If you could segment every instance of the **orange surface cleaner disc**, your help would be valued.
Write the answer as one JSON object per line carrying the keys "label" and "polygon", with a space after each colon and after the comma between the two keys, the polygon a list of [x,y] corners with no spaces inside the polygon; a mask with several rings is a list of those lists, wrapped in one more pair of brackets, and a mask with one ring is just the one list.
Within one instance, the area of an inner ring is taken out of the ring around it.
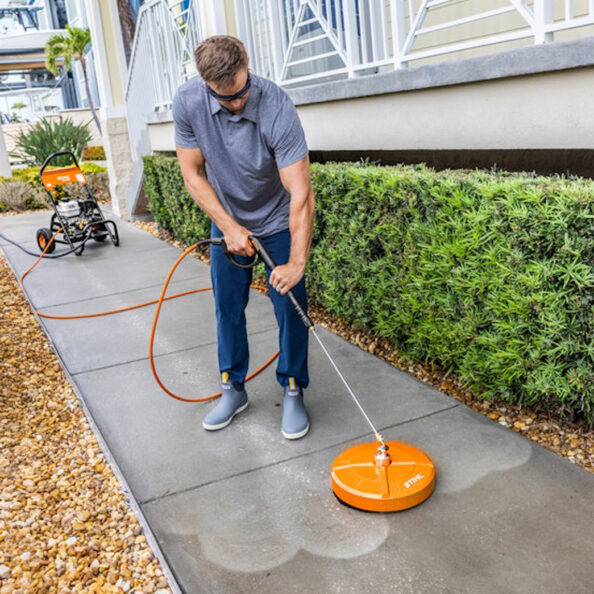
{"label": "orange surface cleaner disc", "polygon": [[387,442],[389,459],[377,460],[378,442],[360,444],[350,448],[336,457],[331,468],[332,489],[337,497],[346,504],[359,509],[378,512],[389,512],[407,509],[421,503],[429,497],[433,491],[435,483],[435,468],[429,457],[419,450],[407,444],[393,441]]}

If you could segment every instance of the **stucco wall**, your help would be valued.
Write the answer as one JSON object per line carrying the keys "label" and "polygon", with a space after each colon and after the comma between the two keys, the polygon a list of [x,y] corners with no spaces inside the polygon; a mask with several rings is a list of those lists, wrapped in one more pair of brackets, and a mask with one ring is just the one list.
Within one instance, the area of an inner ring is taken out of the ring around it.
{"label": "stucco wall", "polygon": [[594,104],[591,100],[594,67],[491,81],[486,81],[338,101],[300,105],[298,111],[304,127],[311,150],[338,150],[371,149],[389,150],[446,149],[594,148]]}
{"label": "stucco wall", "polygon": [[[594,149],[594,104],[591,100],[594,66],[554,72],[406,91],[334,101],[297,105],[311,150],[331,150],[508,149]],[[161,121],[148,127],[153,151],[174,151],[173,128],[169,114],[160,114]]]}

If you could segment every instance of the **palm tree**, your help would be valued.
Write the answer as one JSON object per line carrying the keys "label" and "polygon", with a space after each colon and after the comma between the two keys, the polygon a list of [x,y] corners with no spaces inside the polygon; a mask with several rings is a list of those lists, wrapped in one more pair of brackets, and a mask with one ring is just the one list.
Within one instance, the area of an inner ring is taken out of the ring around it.
{"label": "palm tree", "polygon": [[117,7],[122,33],[126,62],[129,64],[135,33],[137,15],[130,0],[117,0]]}
{"label": "palm tree", "polygon": [[86,51],[91,42],[90,30],[73,27],[66,25],[68,35],[54,35],[47,41],[45,46],[46,60],[46,68],[56,75],[61,71],[56,61],[60,58],[63,58],[63,66],[67,71],[71,71],[72,67],[72,61],[76,60],[80,61],[83,72],[85,87],[90,109],[95,122],[100,134],[102,134],[101,126],[95,111],[89,85],[87,72]]}

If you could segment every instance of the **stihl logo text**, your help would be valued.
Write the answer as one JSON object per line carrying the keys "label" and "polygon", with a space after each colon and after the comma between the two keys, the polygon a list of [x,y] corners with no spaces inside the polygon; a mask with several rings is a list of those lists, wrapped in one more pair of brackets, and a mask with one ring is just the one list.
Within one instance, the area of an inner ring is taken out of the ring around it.
{"label": "stihl logo text", "polygon": [[404,483],[404,485],[407,489],[411,487],[413,485],[420,480],[424,478],[424,475],[423,475],[419,473]]}

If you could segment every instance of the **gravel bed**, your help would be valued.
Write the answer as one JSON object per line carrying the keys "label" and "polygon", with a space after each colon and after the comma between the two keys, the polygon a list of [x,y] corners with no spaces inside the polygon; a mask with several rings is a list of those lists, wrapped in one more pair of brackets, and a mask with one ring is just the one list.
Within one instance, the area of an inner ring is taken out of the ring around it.
{"label": "gravel bed", "polygon": [[[310,304],[310,315],[315,323],[330,330],[358,347],[379,357],[396,367],[413,375],[423,382],[447,394],[494,421],[518,433],[589,471],[594,473],[594,431],[582,420],[574,420],[555,415],[537,406],[524,406],[514,405],[507,402],[482,399],[467,388],[452,373],[448,376],[437,367],[427,367],[411,361],[404,357],[384,339],[379,339],[370,333],[363,332],[354,328],[344,321],[330,314],[314,304]],[[173,239],[170,233],[162,230],[153,222],[134,222],[136,226],[181,249],[186,249],[186,245]],[[208,259],[205,251],[195,255],[207,263]],[[266,284],[256,280],[260,284]]]}
{"label": "gravel bed", "polygon": [[160,593],[171,592],[161,567],[148,544],[137,518],[127,502],[121,486],[104,457],[82,409],[4,257],[0,254],[0,429],[0,594],[16,593],[75,592],[111,592]]}

